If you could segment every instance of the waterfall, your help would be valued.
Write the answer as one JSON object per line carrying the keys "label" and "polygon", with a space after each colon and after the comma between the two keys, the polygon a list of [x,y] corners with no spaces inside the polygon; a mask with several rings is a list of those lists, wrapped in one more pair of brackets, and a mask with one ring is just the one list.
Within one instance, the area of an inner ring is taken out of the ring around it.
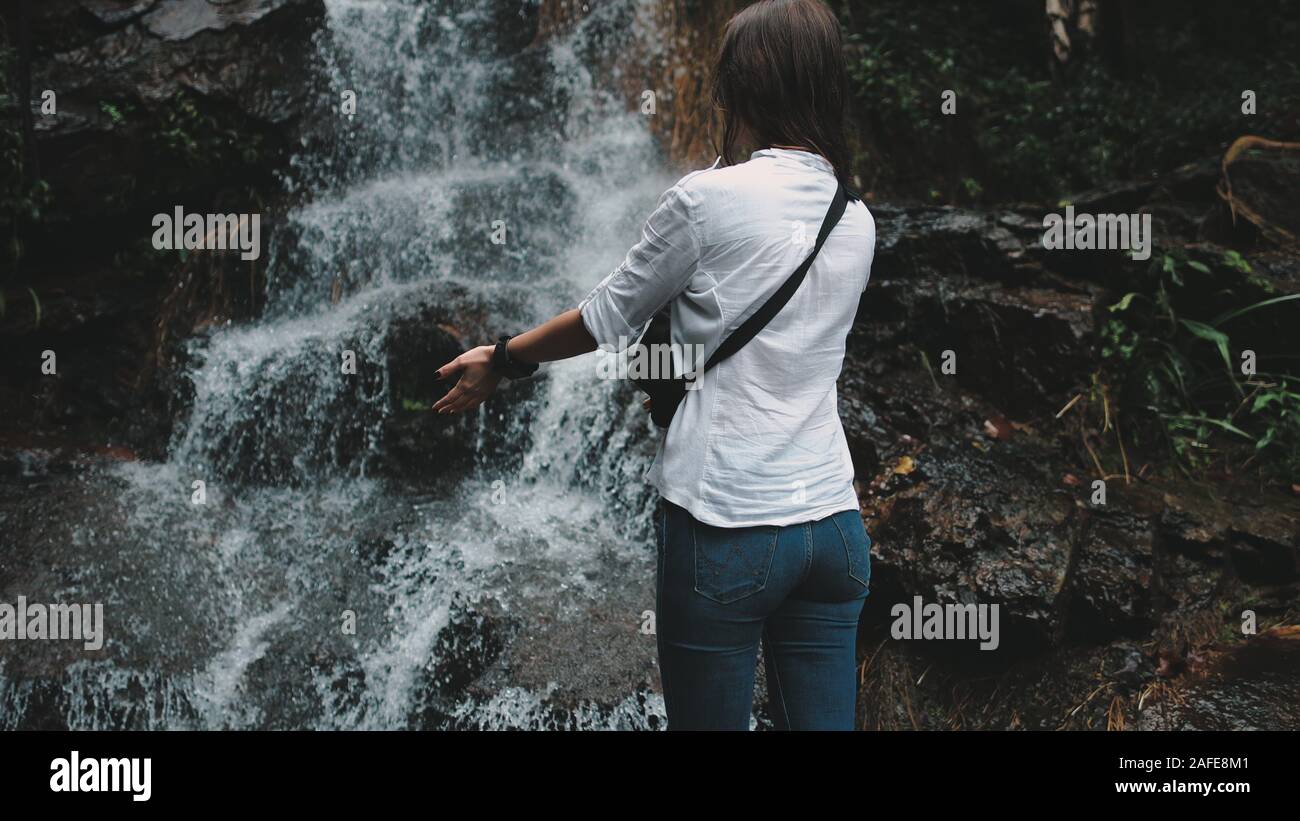
{"label": "waterfall", "polygon": [[[127,463],[104,477],[103,516],[73,527],[72,539],[92,556],[77,592],[104,602],[109,630],[105,653],[66,665],[56,677],[0,667],[0,728],[43,722],[74,728],[292,728],[647,727],[661,721],[663,700],[652,693],[654,638],[637,629],[653,601],[653,562],[643,482],[651,434],[625,387],[598,380],[593,356],[547,367],[528,398],[495,400],[468,425],[472,463],[431,482],[410,482],[385,472],[386,431],[403,404],[394,387],[410,368],[435,369],[435,358],[393,361],[393,343],[429,310],[480,315],[482,326],[517,332],[570,305],[619,261],[659,193],[671,183],[645,120],[623,92],[602,86],[594,64],[651,35],[645,0],[602,2],[562,35],[534,38],[529,3],[482,0],[327,0],[327,25],[317,39],[329,80],[305,145],[284,176],[294,204],[269,251],[265,315],[254,323],[217,329],[190,341],[191,405],[177,427],[166,463]],[[490,425],[504,426],[517,449],[494,446]],[[343,92],[356,93],[356,114],[339,112]],[[359,363],[354,376],[339,371],[344,350]],[[505,245],[489,240],[496,219],[506,225]],[[427,458],[436,469],[443,452],[431,441]]]}

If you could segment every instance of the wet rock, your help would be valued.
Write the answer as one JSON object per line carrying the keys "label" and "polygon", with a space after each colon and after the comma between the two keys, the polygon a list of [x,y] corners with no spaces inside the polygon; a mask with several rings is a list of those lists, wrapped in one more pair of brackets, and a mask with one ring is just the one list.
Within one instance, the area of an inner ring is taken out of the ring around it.
{"label": "wet rock", "polygon": [[[1214,190],[1220,174],[1220,159],[1216,157],[1205,157],[1180,166],[1161,176],[1154,174],[1151,178],[1116,182],[1097,188],[1076,193],[1067,198],[1079,213],[1133,214],[1161,207],[1186,208],[1185,215],[1204,216],[1214,199]],[[1196,226],[1194,218],[1190,224],[1181,223],[1177,231],[1164,227],[1168,234],[1186,243],[1196,240]]]}
{"label": "wet rock", "polygon": [[1288,583],[1300,577],[1300,501],[1278,490],[1261,491],[1257,488],[1228,483],[1214,491],[1183,482],[1169,483],[1169,489],[1161,495],[1161,527],[1173,549],[1218,562],[1231,561],[1237,575],[1250,584]]}
{"label": "wet rock", "polygon": [[461,693],[498,659],[507,641],[506,632],[510,627],[507,621],[482,609],[472,610],[462,605],[452,613],[448,627],[440,633],[433,655],[439,661],[434,668],[427,671],[429,676],[426,686],[442,698],[453,697]]}
{"label": "wet rock", "polygon": [[[1230,481],[1209,488],[1180,480],[1109,481],[1106,505],[1093,505],[1088,496],[1089,457],[1055,417],[1071,396],[1085,392],[1097,365],[1098,308],[1114,301],[1114,289],[1130,290],[1139,266],[1116,254],[1045,253],[1039,243],[1041,215],[1019,210],[992,214],[951,209],[873,207],[880,237],[872,279],[849,337],[839,403],[873,545],[873,594],[863,615],[864,629],[884,643],[864,657],[884,665],[881,697],[892,700],[888,714],[876,711],[868,727],[1134,727],[1141,695],[1198,668],[1201,653],[1221,642],[1245,603],[1294,580],[1300,524],[1292,499]],[[1156,210],[1165,241],[1194,241],[1213,190],[1216,165],[1192,164],[1163,179],[1081,195],[1074,204],[1085,211]],[[954,642],[914,642],[899,648],[887,637],[891,606],[919,594],[925,602],[999,604],[1004,637],[998,652],[982,653]],[[1188,254],[1210,268],[1220,268],[1221,248],[1189,247]],[[904,681],[926,670],[936,689],[928,694]],[[956,353],[956,374],[941,371],[942,352]],[[1275,282],[1286,278],[1287,263],[1279,258]],[[991,700],[976,718],[968,707]],[[978,683],[987,675],[998,679],[994,689]]]}
{"label": "wet rock", "polygon": [[104,26],[116,26],[130,21],[144,14],[159,5],[159,0],[81,0],[80,6],[97,21]]}
{"label": "wet rock", "polygon": [[933,449],[916,457],[916,483],[867,508],[873,522],[874,557],[882,585],[899,589],[884,598],[905,600],[919,594],[927,604],[999,604],[1002,651],[1010,653],[1040,649],[1052,644],[1063,628],[1057,600],[1065,588],[1082,521],[1074,498],[1048,473],[1042,451],[1022,443],[994,448],[990,453]]}
{"label": "wet rock", "polygon": [[[870,352],[867,359],[847,362],[840,393],[841,410],[860,481],[861,497],[875,544],[877,579],[883,601],[908,601],[914,594],[935,602],[999,603],[1012,634],[1004,646],[1030,652],[1066,642],[1098,643],[1122,637],[1140,637],[1210,609],[1225,571],[1255,585],[1294,581],[1300,517],[1295,501],[1273,491],[1261,499],[1247,487],[1230,485],[1211,490],[1185,481],[1110,481],[1106,505],[1091,504],[1088,483],[1067,481],[1074,471],[1087,475],[1086,466],[1072,466],[1073,453],[1024,425],[1008,422],[990,402],[958,387],[940,388],[918,367],[902,373],[897,358],[871,347],[864,329],[856,329],[849,346]],[[1000,419],[997,438],[987,437],[991,419]]]}
{"label": "wet rock", "polygon": [[477,411],[452,417],[431,412],[432,405],[455,386],[456,379],[438,381],[433,377],[438,368],[472,347],[492,342],[495,330],[509,326],[504,317],[517,310],[522,294],[506,291],[472,297],[464,288],[432,286],[409,300],[389,322],[384,348],[385,366],[389,382],[388,403],[376,467],[386,475],[426,481],[446,479],[448,474],[471,466],[478,455],[489,454],[507,461],[519,459],[529,443],[531,423],[539,408],[538,397],[544,395],[545,372],[528,379],[504,381],[495,394]]}
{"label": "wet rock", "polygon": [[519,625],[496,658],[472,683],[448,727],[465,728],[520,727],[530,729],[653,729],[663,726],[663,709],[659,689],[654,633],[646,632],[653,606],[653,569],[643,560],[629,561],[605,557],[591,573],[603,577],[608,571],[626,573],[632,582],[606,588],[598,600],[581,599],[579,608],[565,605],[530,612],[544,614]]}
{"label": "wet rock", "polygon": [[1154,667],[1136,642],[1120,641],[1100,647],[1062,647],[1039,654],[1007,668],[984,664],[973,667],[969,659],[937,657],[923,648],[872,634],[862,666],[857,714],[862,730],[1085,730],[1124,729],[1135,715],[1143,677],[1154,676]]}
{"label": "wet rock", "polygon": [[[59,277],[39,286],[39,322],[32,300],[24,289],[8,289],[5,294],[7,312],[0,320],[0,343],[8,353],[9,365],[0,371],[0,415],[6,419],[0,428],[20,428],[23,433],[60,430],[87,441],[127,443],[144,453],[157,456],[165,446],[171,421],[158,413],[136,413],[145,403],[166,410],[160,386],[149,379],[154,333],[152,317],[161,300],[156,284],[125,272],[97,269],[77,276]],[[42,373],[48,351],[55,352],[56,374]]]}
{"label": "wet rock", "polygon": [[[310,38],[324,16],[320,0],[246,0],[219,4],[203,0],[158,0],[152,4],[60,1],[37,5],[34,25],[32,88],[56,90],[59,113],[35,118],[42,175],[54,191],[55,209],[46,219],[47,232],[78,227],[110,237],[123,231],[126,219],[137,219],[140,209],[158,209],[161,197],[169,204],[202,202],[221,186],[263,180],[282,163],[294,137],[292,127],[309,105],[316,63]],[[116,213],[104,215],[104,202],[115,203]],[[82,26],[88,14],[98,25]],[[228,138],[238,133],[238,146]]]}
{"label": "wet rock", "polygon": [[1150,517],[1131,510],[1124,510],[1121,502],[1119,511],[1108,508],[1093,509],[1078,547],[1069,598],[1069,627],[1072,637],[1079,641],[1094,642],[1115,638],[1119,634],[1141,636],[1149,632],[1154,622],[1154,614],[1150,595],[1155,567],[1155,524]]}
{"label": "wet rock", "polygon": [[[869,360],[847,359],[839,390],[840,410],[851,453],[855,454],[855,469],[860,477],[877,475],[882,467],[905,455],[914,453],[922,444],[943,445],[964,444],[982,433],[983,421],[996,411],[991,403],[960,389],[940,387],[926,370],[918,352],[895,350],[887,355],[892,361],[881,361],[883,356],[874,356]],[[901,361],[911,353],[912,362]],[[857,345],[851,336],[851,346]]]}
{"label": "wet rock", "polygon": [[211,0],[159,0],[149,12],[141,18],[146,31],[165,40],[182,41],[204,31],[219,31],[236,25],[248,25],[261,19],[285,5],[292,0],[226,0],[222,3]]}
{"label": "wet rock", "polygon": [[892,280],[925,274],[937,274],[954,281],[969,279],[1018,284],[1028,283],[1039,275],[1041,267],[1032,252],[1041,234],[1041,215],[1037,223],[1028,215],[1012,212],[994,213],[947,207],[900,207],[884,205],[871,205],[877,226],[877,242],[873,264],[873,288],[880,279]]}
{"label": "wet rock", "polygon": [[1142,713],[1137,728],[1147,730],[1294,730],[1300,727],[1300,693],[1294,685],[1300,673],[1300,640],[1297,627],[1291,626],[1262,634],[1232,648],[1211,663],[1208,671],[1172,685]]}
{"label": "wet rock", "polygon": [[[241,270],[232,276],[186,264],[148,247],[151,215],[183,204],[189,211],[263,212],[263,241],[275,230],[267,203],[280,189],[274,175],[284,164],[318,82],[313,36],[325,13],[320,0],[240,0],[223,3],[194,0],[55,0],[32,4],[32,94],[48,89],[56,93],[57,112],[35,116],[34,138],[40,178],[50,186],[51,200],[40,221],[23,232],[25,279],[6,283],[6,314],[0,321],[0,341],[15,352],[14,367],[5,369],[0,412],[15,424],[64,430],[93,441],[127,442],[148,456],[161,457],[170,434],[175,386],[170,376],[180,360],[174,337],[191,334],[197,323],[253,313],[260,288],[257,271]],[[37,367],[45,349],[58,353],[58,376],[43,376]],[[173,298],[185,279],[204,281],[207,293]]]}
{"label": "wet rock", "polygon": [[1167,680],[1158,676],[1157,661],[1139,641],[1121,640],[1095,648],[1062,647],[1006,669],[974,671],[966,664],[924,653],[903,643],[879,639],[871,644],[865,660],[857,713],[863,729],[978,730],[1238,730],[1251,729],[1292,730],[1300,728],[1300,701],[1292,684],[1296,673],[1296,641],[1263,635],[1233,649],[1216,651],[1208,669]]}
{"label": "wet rock", "polygon": [[[992,214],[949,208],[877,209],[878,244],[871,283],[861,305],[849,353],[855,368],[872,366],[866,362],[883,360],[897,366],[927,368],[940,384],[956,384],[996,404],[1001,411],[1019,419],[1056,411],[1091,368],[1096,337],[1093,313],[1100,286],[1070,283],[1045,272],[1035,247],[1040,229],[1016,213]],[[941,366],[955,356],[955,374],[943,373]],[[899,363],[900,354],[912,357],[911,363]]]}
{"label": "wet rock", "polygon": [[[472,466],[476,458],[485,453],[504,460],[517,460],[528,447],[530,423],[538,410],[537,393],[545,381],[543,377],[502,387],[481,410],[452,417],[435,413],[423,405],[407,405],[385,420],[383,429],[382,458],[374,467],[385,475],[412,480],[441,482]],[[433,395],[440,399],[442,391]]]}

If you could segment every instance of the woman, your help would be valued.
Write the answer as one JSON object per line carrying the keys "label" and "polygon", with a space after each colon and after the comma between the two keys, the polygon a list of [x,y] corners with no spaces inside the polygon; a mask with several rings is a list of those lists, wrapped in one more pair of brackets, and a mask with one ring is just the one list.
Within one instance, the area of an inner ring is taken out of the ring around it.
{"label": "woman", "polygon": [[[837,409],[836,383],[859,299],[867,284],[875,237],[873,219],[862,202],[852,198],[792,298],[743,348],[698,378],[673,417],[647,478],[659,489],[656,629],[661,675],[670,729],[748,729],[758,648],[763,643],[772,716],[778,728],[851,730],[854,721],[856,628],[869,581],[869,544],[852,484],[853,470]],[[624,262],[579,304],[529,332],[466,352],[438,370],[440,380],[459,375],[457,385],[433,407],[440,414],[472,410],[492,394],[502,378],[528,375],[540,363],[627,345],[656,312],[670,304],[673,342],[703,345],[706,356],[761,306],[810,255],[811,241],[848,173],[849,158],[842,125],[847,83],[838,21],[821,0],[762,0],[737,14],[727,25],[714,73],[713,99],[724,119],[720,157],[712,168],[689,174],[665,193]],[[741,144],[759,148],[743,164],[734,161]]]}

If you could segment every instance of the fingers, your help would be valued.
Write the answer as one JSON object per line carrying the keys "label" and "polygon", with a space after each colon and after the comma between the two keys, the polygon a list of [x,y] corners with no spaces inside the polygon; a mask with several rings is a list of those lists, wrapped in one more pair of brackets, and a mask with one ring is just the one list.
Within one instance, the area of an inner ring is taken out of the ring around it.
{"label": "fingers", "polygon": [[473,410],[483,403],[485,397],[466,395],[446,409],[445,413],[452,414],[458,414],[467,412]]}
{"label": "fingers", "polygon": [[431,410],[437,413],[446,413],[450,407],[459,401],[461,397],[465,394],[465,389],[460,381],[450,391],[436,402],[432,406]]}
{"label": "fingers", "polygon": [[459,378],[450,391],[431,406],[431,410],[440,414],[455,414],[470,411],[482,404],[494,391],[501,378],[490,373],[490,367],[485,358],[485,349],[475,349],[457,357],[437,370],[434,376],[441,381],[446,381],[459,374]]}
{"label": "fingers", "polygon": [[465,367],[461,360],[459,356],[445,364],[435,372],[435,379],[440,380],[447,379],[461,372]]}
{"label": "fingers", "polygon": [[455,387],[433,405],[431,410],[440,414],[453,414],[466,412],[480,406],[488,395],[480,390],[467,388],[463,378]]}
{"label": "fingers", "polygon": [[[432,405],[431,410],[440,414],[459,412],[459,408],[467,392],[465,376],[462,376],[449,392]],[[435,379],[440,381],[449,379],[465,370],[462,357],[458,356],[438,369],[435,373]]]}

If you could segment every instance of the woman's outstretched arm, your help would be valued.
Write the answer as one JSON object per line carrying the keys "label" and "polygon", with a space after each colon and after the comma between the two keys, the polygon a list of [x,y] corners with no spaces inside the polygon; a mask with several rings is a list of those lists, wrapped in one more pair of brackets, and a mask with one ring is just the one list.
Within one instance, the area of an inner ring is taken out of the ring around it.
{"label": "woman's outstretched arm", "polygon": [[[571,309],[508,342],[509,357],[530,364],[569,358],[595,350],[600,342],[610,351],[624,349],[656,312],[683,290],[697,269],[700,256],[698,233],[693,222],[694,198],[678,184],[666,191],[645,225],[641,241],[629,251],[623,263],[594,289],[577,309]],[[491,368],[492,346],[480,346],[464,353],[438,370],[436,378],[445,379],[461,374],[456,386],[432,407],[437,413],[459,413],[474,409],[493,394],[502,377]]]}
{"label": "woman's outstretched arm", "polygon": [[[510,339],[507,348],[510,358],[527,363],[541,363],[569,358],[593,351],[597,348],[597,342],[586,329],[578,309],[572,309],[562,313],[533,329]],[[476,408],[494,392],[502,377],[492,369],[491,360],[494,346],[486,345],[469,350],[437,370],[436,379],[446,380],[460,373],[460,378],[455,386],[431,407],[437,413],[462,413]]]}
{"label": "woman's outstretched arm", "polygon": [[575,308],[564,312],[533,329],[512,338],[507,347],[511,358],[528,363],[541,363],[566,359],[596,350],[597,342],[587,330],[579,310]]}

